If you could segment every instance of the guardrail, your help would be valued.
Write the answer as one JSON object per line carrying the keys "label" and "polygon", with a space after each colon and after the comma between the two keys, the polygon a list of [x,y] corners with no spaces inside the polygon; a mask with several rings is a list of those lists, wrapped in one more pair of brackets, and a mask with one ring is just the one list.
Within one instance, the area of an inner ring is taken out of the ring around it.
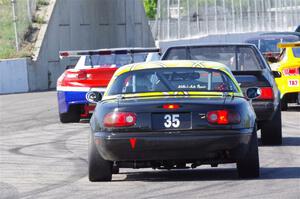
{"label": "guardrail", "polygon": [[158,0],[157,17],[156,22],[152,24],[152,31],[157,41],[158,40],[178,39],[213,34],[236,33],[265,31],[286,31],[290,30],[294,31],[295,27],[299,25],[300,19],[300,0]]}

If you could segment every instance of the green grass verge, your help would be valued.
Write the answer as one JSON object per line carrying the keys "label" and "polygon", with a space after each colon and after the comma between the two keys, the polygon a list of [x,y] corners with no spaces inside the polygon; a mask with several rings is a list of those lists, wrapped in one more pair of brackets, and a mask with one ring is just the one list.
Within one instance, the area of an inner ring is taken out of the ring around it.
{"label": "green grass verge", "polygon": [[12,20],[11,7],[10,3],[5,1],[3,2],[0,1],[0,59],[12,57],[15,52],[15,41],[13,25]]}
{"label": "green grass verge", "polygon": [[[31,54],[30,49],[27,45],[26,47],[21,46],[19,52],[16,52],[15,41],[15,36],[13,22],[12,9],[11,0],[0,0],[0,59],[16,58],[29,56]],[[19,37],[19,42],[23,43],[22,42],[24,35],[28,31],[29,25],[27,13],[27,1],[23,0],[18,0],[16,5],[17,25],[17,29]]]}

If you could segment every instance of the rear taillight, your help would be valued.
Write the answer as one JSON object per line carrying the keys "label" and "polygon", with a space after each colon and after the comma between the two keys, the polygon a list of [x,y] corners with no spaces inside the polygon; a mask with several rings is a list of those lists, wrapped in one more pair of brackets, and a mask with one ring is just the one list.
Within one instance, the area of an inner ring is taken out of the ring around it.
{"label": "rear taillight", "polygon": [[68,57],[69,55],[69,53],[67,52],[60,52],[60,56],[64,57]]}
{"label": "rear taillight", "polygon": [[272,87],[261,87],[260,90],[261,90],[261,94],[258,98],[258,99],[267,100],[272,100],[274,99],[274,95]]}
{"label": "rear taillight", "polygon": [[83,79],[87,79],[87,73],[84,71],[79,71],[78,74],[77,78],[83,80]]}
{"label": "rear taillight", "polygon": [[217,110],[215,111],[211,111],[207,113],[207,119],[209,123],[214,124],[224,125],[231,124],[236,124],[240,123],[240,114],[236,112],[227,110]]}
{"label": "rear taillight", "polygon": [[288,76],[299,75],[299,68],[295,67],[297,68],[287,68],[282,70],[284,71],[282,71],[285,76]]}
{"label": "rear taillight", "polygon": [[103,122],[105,127],[127,127],[135,125],[136,121],[136,115],[135,113],[127,112],[113,112],[109,113],[104,116],[104,120]]}
{"label": "rear taillight", "polygon": [[72,72],[67,73],[65,77],[69,79],[74,79],[83,80],[87,79],[87,73],[84,71],[81,70],[77,72],[74,72],[70,73]]}

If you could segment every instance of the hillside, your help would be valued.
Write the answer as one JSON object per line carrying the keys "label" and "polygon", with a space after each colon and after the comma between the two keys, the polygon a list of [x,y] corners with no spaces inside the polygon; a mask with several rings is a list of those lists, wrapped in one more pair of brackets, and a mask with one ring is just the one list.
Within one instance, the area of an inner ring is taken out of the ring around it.
{"label": "hillside", "polygon": [[[11,0],[0,0],[0,59],[16,58],[21,57],[26,57],[31,56],[38,32],[41,24],[45,23],[42,17],[41,17],[45,11],[48,4],[48,0],[34,0],[30,1],[33,10],[30,17],[28,15],[28,8],[27,1],[17,1],[16,8],[15,8],[17,19],[17,24],[16,22],[18,36],[19,46],[19,52],[16,51],[16,45],[15,32],[13,20],[13,12]],[[29,20],[31,17],[31,21]]]}
{"label": "hillside", "polygon": [[15,52],[14,45],[15,39],[14,34],[14,30],[12,25],[12,21],[11,6],[9,1],[0,1],[0,59],[3,58],[10,57]]}

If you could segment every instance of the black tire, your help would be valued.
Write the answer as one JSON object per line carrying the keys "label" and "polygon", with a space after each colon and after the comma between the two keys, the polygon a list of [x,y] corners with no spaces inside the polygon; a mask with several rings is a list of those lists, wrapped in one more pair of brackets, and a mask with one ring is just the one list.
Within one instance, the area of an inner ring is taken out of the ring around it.
{"label": "black tire", "polygon": [[257,134],[256,129],[255,129],[251,137],[250,143],[249,144],[249,148],[245,156],[241,159],[237,161],[237,166],[238,174],[240,178],[256,178],[260,176],[259,156],[258,151],[258,147]]}
{"label": "black tire", "polygon": [[59,116],[61,123],[78,123],[80,120],[80,115],[81,113],[80,106],[70,106],[69,111],[65,113],[59,114]]}
{"label": "black tire", "polygon": [[119,167],[115,166],[113,166],[112,169],[112,174],[119,174]]}
{"label": "black tire", "polygon": [[112,177],[112,162],[108,161],[103,159],[97,150],[96,146],[93,139],[92,135],[90,135],[89,143],[88,156],[88,171],[89,179],[91,182],[110,181],[111,181]]}
{"label": "black tire", "polygon": [[281,113],[281,109],[279,105],[271,121],[268,121],[264,123],[262,123],[261,128],[261,137],[262,145],[281,145],[282,143],[282,128]]}
{"label": "black tire", "polygon": [[287,111],[288,107],[288,103],[285,97],[284,96],[281,100],[281,110],[283,111]]}

